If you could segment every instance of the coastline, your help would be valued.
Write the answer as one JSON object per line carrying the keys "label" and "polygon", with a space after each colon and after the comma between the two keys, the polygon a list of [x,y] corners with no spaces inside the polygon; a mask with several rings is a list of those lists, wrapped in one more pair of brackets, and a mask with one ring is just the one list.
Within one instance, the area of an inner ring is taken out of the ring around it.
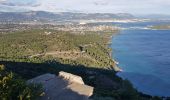
{"label": "coastline", "polygon": [[[103,96],[101,95],[107,96],[109,95],[114,97],[114,98],[118,97],[123,98],[122,95],[127,95],[127,98],[133,98],[135,94],[135,96],[142,96],[139,91],[138,93],[135,88],[133,88],[129,81],[124,80],[120,77],[115,74],[122,71],[122,69],[117,65],[119,65],[118,61],[114,60],[115,59],[111,57],[113,56],[108,54],[112,54],[113,50],[109,49],[109,44],[112,44],[112,42],[108,42],[119,32],[107,32],[109,33],[105,33],[97,35],[97,37],[103,38],[99,40],[101,41],[100,42],[97,40],[93,42],[98,43],[102,43],[102,46],[97,48],[99,51],[104,52],[105,55],[104,56],[102,59],[107,57],[108,62],[110,62],[106,65],[100,67],[102,68],[95,68],[95,66],[90,68],[89,66],[76,65],[72,65],[71,66],[72,62],[60,63],[54,61],[54,63],[48,63],[50,66],[43,69],[44,67],[39,68],[46,71],[53,73],[53,72],[57,72],[58,70],[62,70],[73,73],[81,75],[88,84],[94,86],[97,90],[94,92],[99,96]],[[16,65],[14,65],[13,69],[15,72],[16,68],[18,72],[22,72],[23,69],[18,69],[17,67],[23,66],[28,66],[28,67],[28,69],[25,67],[24,68],[27,72],[22,73],[18,73],[22,76],[25,77],[29,76],[31,79],[32,77],[28,75],[30,74],[29,70],[30,71],[32,72],[33,69],[35,73],[37,72],[38,73],[40,71],[36,70],[34,63],[39,60],[37,60],[35,59],[33,63],[33,61],[28,63],[28,65],[26,61],[24,64],[20,62],[15,62]],[[43,65],[47,63],[40,62],[40,65],[37,66],[45,66]],[[96,51],[95,53],[100,57],[100,52]],[[90,39],[94,39],[94,38],[90,36],[87,40],[88,42],[90,37]],[[31,68],[32,66],[31,71],[29,68],[30,68],[29,64],[32,63]],[[78,38],[84,38],[84,35],[82,35]],[[88,52],[93,52],[96,48],[95,49],[94,49]],[[51,68],[50,68],[52,64],[53,68]],[[4,62],[7,63],[11,63],[9,62]],[[68,36],[68,40],[70,39]],[[34,75],[37,76],[35,75],[39,76],[37,74]],[[32,38],[36,37],[34,36],[35,37],[30,37]],[[54,68],[55,66],[57,69]],[[92,45],[91,49],[93,47]],[[96,44],[99,45],[101,44]],[[12,64],[14,63],[13,61]],[[20,66],[17,65],[19,64]],[[74,68],[72,67],[75,66]],[[111,90],[109,89],[112,88]],[[123,91],[118,91],[121,90]],[[151,98],[153,97],[148,97]]]}
{"label": "coastline", "polygon": [[[112,48],[110,46],[112,43],[112,38],[118,34],[120,30],[115,30],[115,32],[114,32],[108,36],[107,35],[108,40],[107,43],[107,47],[108,49],[112,49],[107,53],[109,53],[110,60],[111,58],[113,62],[113,63],[111,67],[113,70],[114,68],[114,70],[116,73],[121,72],[124,70],[118,66],[119,64],[120,63],[113,58],[112,57],[113,52]],[[108,33],[103,33],[106,34]]]}
{"label": "coastline", "polygon": [[170,25],[155,25],[147,27],[153,30],[170,30]]}
{"label": "coastline", "polygon": [[[148,96],[151,96],[154,97],[154,96],[162,97],[162,98],[165,98],[165,100],[166,100],[166,98],[169,98],[169,96],[154,95],[146,93],[140,90],[139,88],[137,89],[137,88],[135,88],[138,91],[138,93],[142,94],[142,95],[148,95]],[[122,71],[120,71],[115,74],[122,79],[123,79],[123,80],[127,78],[124,78],[118,75],[120,73],[123,71],[123,68]],[[114,56],[112,56],[113,61],[115,59]],[[129,80],[130,83],[133,83],[134,82]],[[135,87],[135,84],[132,84],[134,88]],[[119,61],[118,61],[118,65],[120,69],[120,66],[119,66]],[[112,47],[114,49],[114,47]],[[142,84],[141,86],[143,86]],[[112,35],[115,36],[115,35]],[[123,74],[126,75],[126,74]],[[113,50],[112,51],[113,52]],[[112,54],[114,54],[112,53]],[[123,56],[123,55],[122,55]],[[125,72],[126,73],[126,72]],[[139,90],[138,89],[139,89]]]}

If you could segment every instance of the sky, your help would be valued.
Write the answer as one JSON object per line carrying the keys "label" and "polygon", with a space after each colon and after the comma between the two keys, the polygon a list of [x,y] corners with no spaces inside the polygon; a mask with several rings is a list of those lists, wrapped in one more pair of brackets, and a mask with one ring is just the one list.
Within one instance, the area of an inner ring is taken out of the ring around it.
{"label": "sky", "polygon": [[0,11],[9,12],[13,12],[32,11],[43,11],[56,12],[54,13],[61,12],[75,12],[94,13],[122,13],[141,14],[170,14],[170,0],[0,0]]}

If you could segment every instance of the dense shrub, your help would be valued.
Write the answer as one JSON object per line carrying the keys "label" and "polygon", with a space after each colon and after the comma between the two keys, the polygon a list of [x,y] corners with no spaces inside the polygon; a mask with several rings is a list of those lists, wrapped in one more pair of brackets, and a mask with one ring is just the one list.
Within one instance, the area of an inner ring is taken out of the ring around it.
{"label": "dense shrub", "polygon": [[15,77],[16,76],[12,73],[10,73],[6,71],[4,66],[2,65],[0,65],[0,99],[5,100],[32,100],[36,99],[41,95],[42,91],[41,85],[29,84],[25,84],[27,83],[23,80],[19,78]]}

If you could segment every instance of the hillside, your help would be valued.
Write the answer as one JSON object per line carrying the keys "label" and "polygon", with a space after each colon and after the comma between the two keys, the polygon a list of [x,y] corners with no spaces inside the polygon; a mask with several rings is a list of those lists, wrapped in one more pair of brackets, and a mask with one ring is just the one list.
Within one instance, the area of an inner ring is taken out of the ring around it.
{"label": "hillside", "polygon": [[[77,65],[81,64],[85,66],[97,67],[102,68],[116,68],[115,65],[114,61],[111,59],[109,55],[111,51],[107,47],[107,45],[108,39],[111,34],[112,33],[100,34],[99,34],[95,32],[91,32],[83,34],[77,34],[66,32],[57,31],[49,30],[32,30],[34,31],[29,31],[19,32],[8,34],[1,34],[0,37],[1,42],[0,45],[0,58],[1,60],[20,61],[28,61],[32,62],[37,61],[37,60],[41,62],[42,61],[51,59],[51,60],[55,59],[65,64],[70,64]],[[120,69],[115,69],[118,70]]]}
{"label": "hillside", "polygon": [[67,31],[45,30],[29,30],[25,31],[5,34],[0,34],[0,64],[6,66],[8,72],[12,72],[11,71],[19,77],[27,80],[38,76],[44,74],[48,73],[57,74],[61,71],[68,72],[82,77],[85,84],[89,85],[94,87],[94,91],[92,99],[97,100],[101,99],[102,100],[108,99],[125,100],[156,100],[160,98],[156,97],[153,97],[139,93],[132,86],[127,80],[123,80],[116,75],[116,71],[120,70],[110,56],[111,51],[108,47],[108,43],[113,33],[106,33],[108,32],[100,33],[95,32],[79,33],[72,33]]}

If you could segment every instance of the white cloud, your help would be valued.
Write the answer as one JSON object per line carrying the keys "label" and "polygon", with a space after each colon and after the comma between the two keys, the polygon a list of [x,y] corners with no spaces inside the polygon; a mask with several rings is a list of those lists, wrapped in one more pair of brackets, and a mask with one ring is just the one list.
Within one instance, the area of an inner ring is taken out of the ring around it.
{"label": "white cloud", "polygon": [[0,0],[0,2],[3,2],[7,0],[5,0]]}
{"label": "white cloud", "polygon": [[[55,12],[62,11],[75,11],[92,12],[113,12],[117,13],[122,12],[139,13],[160,13],[164,12],[159,10],[165,9],[165,12],[167,8],[168,9],[170,10],[170,2],[169,0],[118,0],[120,1],[116,0],[37,0],[37,3],[40,4],[39,6],[35,7],[31,7],[28,9],[35,10],[42,10]],[[166,9],[165,7],[166,5]]]}
{"label": "white cloud", "polygon": [[[168,12],[170,9],[170,1],[168,0],[118,0],[120,1],[116,0],[22,0],[22,2],[19,0],[8,0],[6,1],[10,1],[10,2],[7,2],[6,6],[8,6],[8,8],[11,1],[17,1],[16,2],[12,2],[16,6],[18,6],[18,8],[32,10],[38,11],[36,10],[47,11],[55,12],[66,11],[71,11],[90,12],[108,12],[117,13],[121,12],[136,13],[168,13]],[[5,1],[5,0],[0,0],[1,1]],[[19,3],[20,2],[22,3]],[[27,3],[24,3],[25,2]]]}

